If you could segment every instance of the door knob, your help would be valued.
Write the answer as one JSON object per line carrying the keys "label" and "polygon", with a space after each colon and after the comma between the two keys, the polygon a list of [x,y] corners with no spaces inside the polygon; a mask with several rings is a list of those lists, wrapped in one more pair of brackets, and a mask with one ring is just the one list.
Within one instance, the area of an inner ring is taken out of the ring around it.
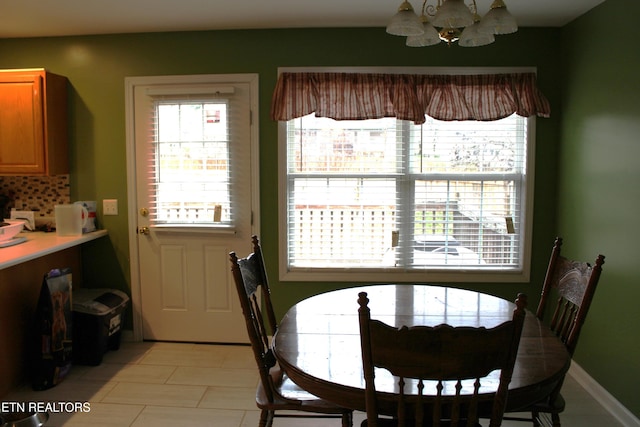
{"label": "door knob", "polygon": [[145,235],[149,235],[150,233],[150,228],[148,227],[140,227],[137,229],[137,233],[140,234]]}

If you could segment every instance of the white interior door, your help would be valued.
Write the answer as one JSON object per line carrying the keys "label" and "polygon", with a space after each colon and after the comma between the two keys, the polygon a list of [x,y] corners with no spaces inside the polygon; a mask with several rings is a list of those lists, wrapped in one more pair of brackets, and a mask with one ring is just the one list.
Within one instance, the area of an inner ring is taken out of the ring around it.
{"label": "white interior door", "polygon": [[135,211],[130,208],[130,221],[135,224],[136,265],[139,278],[139,303],[142,338],[151,340],[201,342],[248,342],[243,316],[231,275],[228,253],[235,250],[242,257],[251,251],[251,235],[257,232],[256,224],[252,223],[257,206],[257,164],[256,133],[251,124],[252,109],[257,95],[257,78],[252,75],[167,77],[151,83],[139,77],[129,84],[134,114],[133,126],[135,162]]}

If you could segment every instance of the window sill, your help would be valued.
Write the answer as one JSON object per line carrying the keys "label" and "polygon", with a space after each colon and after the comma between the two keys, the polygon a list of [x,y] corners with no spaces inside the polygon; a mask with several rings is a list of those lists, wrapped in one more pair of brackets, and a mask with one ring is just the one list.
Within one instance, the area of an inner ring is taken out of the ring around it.
{"label": "window sill", "polygon": [[378,283],[382,282],[395,283],[415,283],[419,282],[440,283],[517,283],[529,281],[529,269],[497,269],[452,267],[451,269],[414,269],[410,270],[398,269],[374,269],[356,268],[334,269],[305,268],[289,269],[281,267],[279,279],[284,282],[347,282],[360,283],[365,282]]}

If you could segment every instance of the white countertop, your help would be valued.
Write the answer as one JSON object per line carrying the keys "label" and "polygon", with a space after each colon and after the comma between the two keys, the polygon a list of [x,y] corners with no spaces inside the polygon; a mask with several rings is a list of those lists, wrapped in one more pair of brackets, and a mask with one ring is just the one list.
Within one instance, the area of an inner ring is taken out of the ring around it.
{"label": "white countertop", "polygon": [[77,236],[57,236],[55,232],[22,232],[18,236],[26,237],[27,241],[11,246],[0,248],[0,269],[6,268],[72,247],[88,242],[107,235],[107,230],[98,230],[93,232],[88,233]]}

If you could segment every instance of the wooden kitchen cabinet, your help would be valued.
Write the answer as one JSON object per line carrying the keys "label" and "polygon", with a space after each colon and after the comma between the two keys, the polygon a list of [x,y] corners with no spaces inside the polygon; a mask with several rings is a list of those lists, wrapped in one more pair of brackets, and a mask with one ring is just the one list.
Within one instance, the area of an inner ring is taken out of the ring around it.
{"label": "wooden kitchen cabinet", "polygon": [[69,172],[68,151],[67,90],[67,77],[50,73],[43,69],[25,69],[23,70],[0,70],[0,175],[20,176],[65,174]]}

